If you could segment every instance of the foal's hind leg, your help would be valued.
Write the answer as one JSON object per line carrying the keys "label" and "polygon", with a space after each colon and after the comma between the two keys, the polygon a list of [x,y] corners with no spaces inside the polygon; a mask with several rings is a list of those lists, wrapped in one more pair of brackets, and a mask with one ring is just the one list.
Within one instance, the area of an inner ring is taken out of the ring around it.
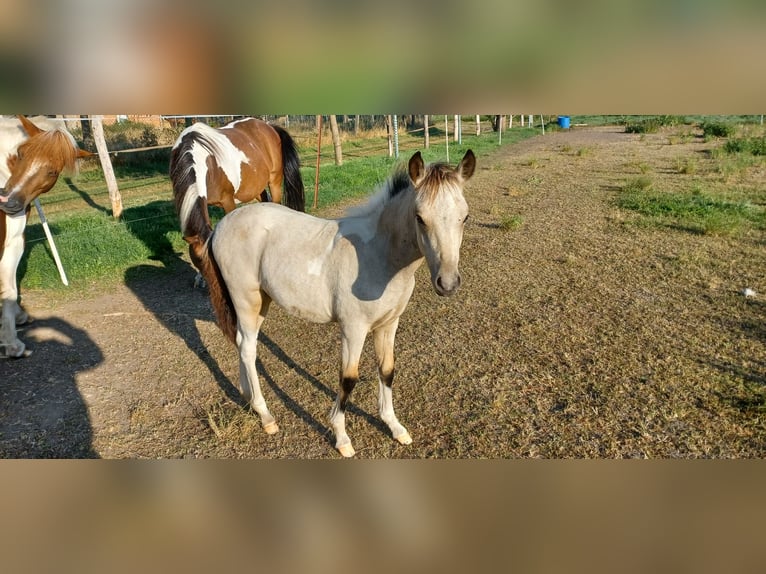
{"label": "foal's hind leg", "polygon": [[342,364],[340,376],[340,389],[330,413],[330,420],[336,439],[336,447],[344,457],[352,457],[355,453],[345,429],[345,412],[347,401],[359,379],[358,366],[366,334],[366,328],[348,328],[342,325],[341,329],[342,355]]}
{"label": "foal's hind leg", "polygon": [[409,444],[413,441],[408,431],[398,420],[395,414],[392,399],[392,387],[394,375],[394,339],[398,324],[398,319],[389,325],[376,329],[373,333],[374,343],[378,364],[379,395],[378,399],[379,411],[381,418],[389,427],[394,438],[402,444]]}
{"label": "foal's hind leg", "polygon": [[240,363],[240,384],[243,397],[248,400],[251,406],[260,416],[266,434],[273,434],[278,431],[278,427],[273,416],[269,411],[261,391],[256,365],[257,351],[257,339],[260,328],[266,316],[271,300],[266,294],[259,292],[254,300],[250,300],[247,306],[237,306],[238,320],[237,345],[239,349]]}

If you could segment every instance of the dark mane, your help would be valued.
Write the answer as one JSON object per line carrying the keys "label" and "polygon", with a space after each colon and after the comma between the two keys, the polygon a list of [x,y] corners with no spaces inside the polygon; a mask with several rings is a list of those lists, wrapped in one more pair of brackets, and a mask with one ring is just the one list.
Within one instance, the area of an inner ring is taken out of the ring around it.
{"label": "dark mane", "polygon": [[411,183],[410,179],[405,167],[401,164],[394,172],[389,181],[389,198],[393,198],[410,187]]}

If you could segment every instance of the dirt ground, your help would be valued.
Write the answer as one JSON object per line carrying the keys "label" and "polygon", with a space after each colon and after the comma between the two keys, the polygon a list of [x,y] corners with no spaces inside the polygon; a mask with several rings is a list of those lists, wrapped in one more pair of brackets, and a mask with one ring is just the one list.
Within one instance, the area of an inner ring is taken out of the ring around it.
{"label": "dirt ground", "polygon": [[[400,419],[413,436],[413,445],[399,446],[377,416],[377,388],[370,340],[361,361],[361,380],[350,403],[346,426],[359,458],[569,458],[764,457],[766,453],[766,272],[766,242],[762,233],[735,239],[628,224],[631,216],[614,206],[614,195],[627,178],[639,175],[638,165],[649,166],[657,186],[673,187],[686,176],[674,168],[676,157],[695,157],[704,173],[711,145],[698,138],[672,143],[667,134],[624,134],[621,128],[576,128],[533,138],[478,159],[478,169],[465,194],[471,209],[461,260],[463,287],[453,299],[437,298],[422,267],[415,292],[399,326],[394,401]],[[307,324],[273,307],[262,333],[258,364],[267,401],[280,426],[280,433],[269,437],[238,395],[237,353],[215,326],[206,292],[192,289],[193,271],[182,257],[176,264],[161,268],[148,262],[128,270],[121,285],[89,289],[88,294],[62,302],[43,292],[23,293],[25,305],[36,320],[20,334],[35,352],[27,359],[0,361],[0,454],[4,457],[202,458],[338,458],[327,418],[338,385],[339,341],[337,326]],[[743,288],[755,289],[756,297],[743,297]]]}

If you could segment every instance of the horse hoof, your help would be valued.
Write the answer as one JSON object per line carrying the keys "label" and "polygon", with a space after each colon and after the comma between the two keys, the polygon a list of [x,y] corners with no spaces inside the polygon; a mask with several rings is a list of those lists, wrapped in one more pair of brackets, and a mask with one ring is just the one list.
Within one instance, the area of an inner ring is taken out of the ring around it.
{"label": "horse hoof", "polygon": [[279,428],[276,422],[271,422],[265,425],[264,426],[264,430],[267,434],[271,435],[277,433],[279,429]]}
{"label": "horse hoof", "polygon": [[410,435],[406,430],[405,432],[395,437],[395,438],[400,444],[404,445],[408,445],[412,443],[412,439]]}
{"label": "horse hoof", "polygon": [[32,354],[32,350],[26,349],[24,343],[18,342],[18,344],[8,345],[0,345],[0,358],[24,358],[28,357]]}
{"label": "horse hoof", "polygon": [[341,455],[346,458],[350,458],[355,455],[355,451],[351,444],[347,444],[337,447]]}
{"label": "horse hoof", "polygon": [[32,319],[27,312],[23,312],[15,317],[15,322],[17,326],[27,325],[31,323]]}

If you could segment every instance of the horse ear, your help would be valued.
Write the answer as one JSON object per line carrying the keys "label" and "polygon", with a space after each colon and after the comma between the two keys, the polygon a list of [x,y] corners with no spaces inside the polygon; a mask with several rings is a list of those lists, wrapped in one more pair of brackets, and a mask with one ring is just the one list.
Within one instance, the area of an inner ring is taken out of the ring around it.
{"label": "horse ear", "polygon": [[39,133],[45,131],[38,127],[24,116],[22,115],[18,115],[18,119],[21,121],[23,129],[25,130],[29,137],[32,137]]}
{"label": "horse ear", "polygon": [[476,158],[472,151],[469,148],[461,161],[457,166],[456,170],[461,177],[464,181],[468,180],[473,174],[475,170],[476,162]]}
{"label": "horse ear", "polygon": [[425,166],[420,151],[418,151],[413,155],[409,161],[408,168],[410,178],[414,185],[417,185],[421,181],[425,174]]}

